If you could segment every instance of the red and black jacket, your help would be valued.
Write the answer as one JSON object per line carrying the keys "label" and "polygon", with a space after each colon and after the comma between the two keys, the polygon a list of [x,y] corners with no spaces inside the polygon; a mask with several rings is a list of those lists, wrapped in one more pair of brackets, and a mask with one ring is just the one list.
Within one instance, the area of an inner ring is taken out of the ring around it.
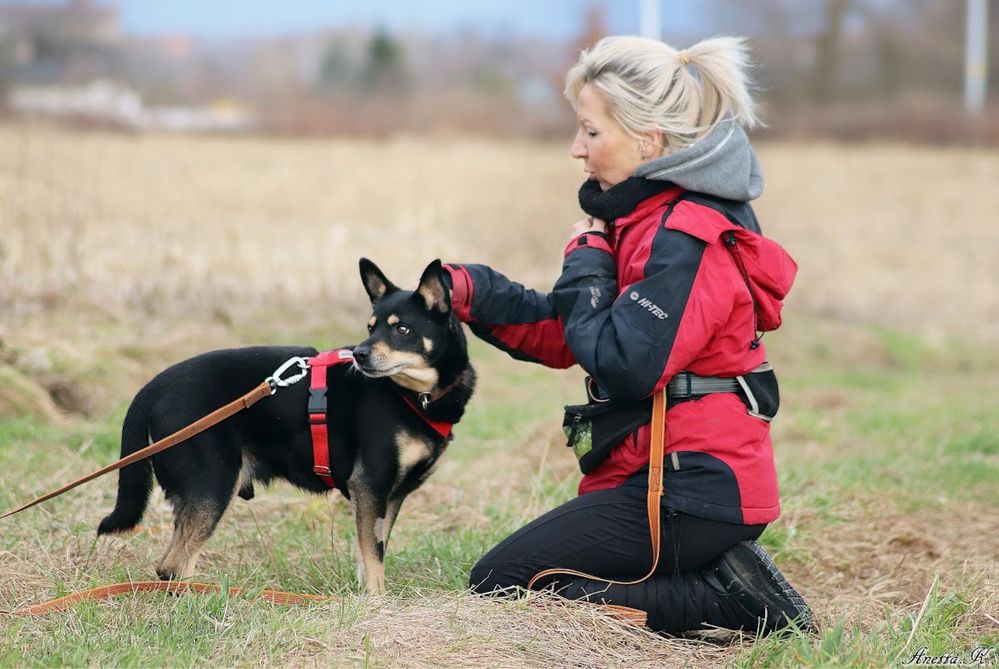
{"label": "red and black jacket", "polygon": [[[625,400],[647,397],[683,370],[702,376],[732,377],[750,372],[766,360],[765,347],[755,344],[758,329],[771,329],[778,324],[781,302],[793,281],[796,265],[780,246],[762,236],[749,204],[694,194],[675,186],[641,201],[630,213],[615,220],[608,234],[586,233],[573,239],[566,248],[562,274],[549,295],[530,290],[483,265],[449,265],[454,312],[477,335],[519,359],[564,369],[578,362],[612,397]],[[755,524],[770,522],[779,515],[778,491],[768,422],[748,414],[740,397],[733,393],[717,393],[675,405],[667,412],[665,498],[670,507],[690,514],[734,523]],[[618,485],[648,464],[649,425],[626,437],[598,467],[581,479],[579,494]],[[729,237],[738,241],[739,262],[725,244]]]}

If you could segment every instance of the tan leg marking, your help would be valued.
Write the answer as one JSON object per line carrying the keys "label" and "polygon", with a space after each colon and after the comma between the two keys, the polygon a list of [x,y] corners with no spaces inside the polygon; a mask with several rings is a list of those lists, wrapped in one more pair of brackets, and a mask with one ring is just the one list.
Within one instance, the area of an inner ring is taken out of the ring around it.
{"label": "tan leg marking", "polygon": [[211,535],[214,528],[216,512],[213,508],[188,508],[183,510],[175,519],[175,529],[167,549],[156,570],[160,577],[166,579],[187,579],[193,574],[201,548]]}

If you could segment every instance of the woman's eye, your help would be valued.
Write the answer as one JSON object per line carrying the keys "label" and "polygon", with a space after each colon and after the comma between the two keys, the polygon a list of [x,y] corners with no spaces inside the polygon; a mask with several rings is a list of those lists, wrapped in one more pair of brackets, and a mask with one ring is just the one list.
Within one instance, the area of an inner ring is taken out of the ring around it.
{"label": "woman's eye", "polygon": [[597,132],[595,131],[587,131],[587,133],[586,133],[589,137],[593,137],[597,136]]}
{"label": "woman's eye", "polygon": [[410,328],[407,326],[401,324],[397,326],[396,330],[398,334],[404,336],[410,334]]}

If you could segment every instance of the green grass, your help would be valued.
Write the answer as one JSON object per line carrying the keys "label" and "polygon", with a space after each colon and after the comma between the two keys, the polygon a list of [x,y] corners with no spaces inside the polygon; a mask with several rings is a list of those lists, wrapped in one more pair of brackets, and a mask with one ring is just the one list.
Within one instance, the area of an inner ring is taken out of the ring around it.
{"label": "green grass", "polygon": [[922,648],[930,657],[956,653],[968,660],[976,648],[995,648],[996,634],[977,636],[961,632],[962,617],[966,615],[974,595],[971,591],[957,591],[941,595],[934,585],[919,611],[899,619],[889,610],[882,611],[882,620],[868,629],[844,619],[825,629],[817,639],[806,635],[793,634],[786,638],[771,638],[759,640],[735,665],[746,667],[859,667],[897,665],[909,661]]}
{"label": "green grass", "polygon": [[[36,619],[0,617],[0,666],[224,666],[327,662],[381,666],[399,664],[381,635],[364,627],[382,609],[464,591],[469,569],[486,550],[536,515],[574,496],[577,478],[567,452],[555,445],[560,406],[578,400],[577,378],[510,361],[482,344],[472,348],[483,384],[437,474],[403,507],[387,556],[388,603],[367,600],[354,582],[353,522],[347,506],[275,485],[248,504],[238,499],[205,549],[198,579],[242,586],[336,595],[336,601],[304,607],[279,607],[222,594],[200,597],[134,596],[76,606],[71,611]],[[788,572],[815,580],[804,583],[806,592],[832,593],[839,587],[864,602],[863,570],[854,580],[837,580],[837,564],[824,562],[831,535],[877,541],[864,533],[882,510],[905,524],[932,512],[954,520],[941,534],[958,533],[967,504],[997,516],[995,485],[999,478],[999,425],[994,408],[997,387],[994,357],[968,343],[950,342],[943,350],[909,334],[877,328],[848,343],[846,353],[865,351],[870,364],[844,364],[844,346],[821,334],[803,343],[773,337],[772,350],[788,347],[789,364],[777,360],[785,400],[775,437],[785,517],[766,530],[761,541]],[[964,573],[959,555],[947,563],[931,562],[904,546],[886,545],[917,575],[894,577],[907,593],[857,609],[811,597],[824,627],[819,635],[798,634],[733,645],[724,658],[730,666],[879,666],[900,664],[923,646],[931,656],[997,646],[999,634],[985,625],[984,612],[998,618],[999,585],[977,572]],[[113,503],[113,478],[90,484],[5,522],[0,540],[0,607],[13,608],[112,582],[147,579],[169,536],[169,513],[161,503],[146,514],[147,533],[96,541],[93,527]],[[101,419],[54,426],[23,418],[0,418],[0,502],[6,508],[114,459],[127,396]],[[467,629],[452,621],[459,639],[441,650],[441,664],[461,664],[462,653],[489,630]],[[997,550],[996,538],[982,537],[982,551]]]}

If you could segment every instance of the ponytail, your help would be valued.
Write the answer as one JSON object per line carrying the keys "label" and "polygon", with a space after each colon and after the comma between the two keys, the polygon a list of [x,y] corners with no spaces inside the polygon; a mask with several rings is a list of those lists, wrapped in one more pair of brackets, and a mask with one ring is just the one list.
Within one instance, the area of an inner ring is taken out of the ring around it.
{"label": "ponytail", "polygon": [[[720,120],[729,116],[745,127],[752,128],[760,125],[755,102],[750,94],[748,77],[746,73],[750,66],[749,52],[745,38],[718,37],[704,40],[685,50],[678,52],[679,83],[688,87],[699,88],[701,93],[701,107],[698,126],[713,126]],[[683,81],[689,77],[695,81]]]}

